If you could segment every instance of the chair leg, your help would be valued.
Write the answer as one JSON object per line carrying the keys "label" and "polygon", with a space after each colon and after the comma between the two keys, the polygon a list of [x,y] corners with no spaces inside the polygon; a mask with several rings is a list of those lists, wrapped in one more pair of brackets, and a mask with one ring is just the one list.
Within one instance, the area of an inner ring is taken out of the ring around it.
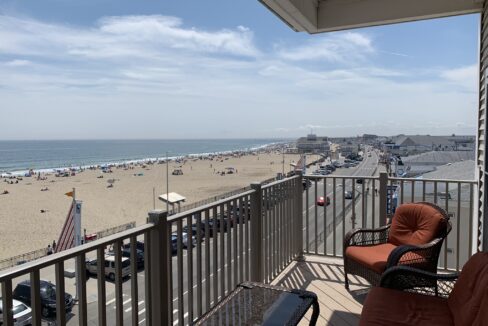
{"label": "chair leg", "polygon": [[348,275],[346,271],[345,273],[345,286],[346,290],[350,291],[349,290],[349,284]]}

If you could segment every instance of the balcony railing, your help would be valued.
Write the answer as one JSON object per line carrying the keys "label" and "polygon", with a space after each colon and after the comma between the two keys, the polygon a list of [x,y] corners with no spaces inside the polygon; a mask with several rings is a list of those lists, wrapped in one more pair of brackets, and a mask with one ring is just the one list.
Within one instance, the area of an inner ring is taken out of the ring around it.
{"label": "balcony railing", "polygon": [[[446,242],[439,266],[444,269],[460,269],[472,252],[474,199],[477,185],[472,181],[426,180],[388,178],[384,173],[378,177],[296,176],[264,185],[252,184],[250,189],[233,196],[171,216],[161,211],[150,212],[147,224],[1,272],[0,277],[5,325],[14,325],[11,310],[14,286],[22,278],[30,279],[33,316],[33,325],[40,325],[43,305],[40,290],[41,270],[53,268],[56,287],[56,311],[65,311],[65,268],[75,259],[78,271],[85,271],[85,258],[90,257],[97,258],[96,288],[88,288],[86,272],[78,272],[78,311],[76,324],[87,325],[95,312],[98,325],[130,323],[135,326],[143,322],[147,325],[185,325],[202,315],[244,280],[271,282],[295,259],[304,254],[312,254],[341,257],[344,235],[353,227],[376,227],[385,224],[396,199],[398,204],[409,201],[431,201],[443,206],[452,216],[453,230]],[[138,240],[144,242],[144,272],[138,272],[137,259],[130,259],[130,289],[123,289],[122,245],[130,242],[130,257],[137,257]],[[115,258],[115,268],[113,278],[114,298],[107,301],[107,281],[100,275],[105,275],[104,264],[107,247],[112,247]],[[65,313],[57,313],[55,318],[58,325],[65,325],[68,321]],[[330,205],[319,206],[316,199],[321,196],[330,197]],[[88,311],[87,297],[96,297],[96,309]],[[128,301],[131,305],[129,309],[123,307]],[[308,179],[312,183],[304,190]]]}
{"label": "balcony railing", "polygon": [[[403,203],[424,201],[434,203],[446,210],[450,218],[453,228],[444,243],[439,262],[439,268],[455,270],[459,270],[469,258],[473,251],[474,232],[478,232],[473,226],[473,214],[477,185],[475,181],[459,180],[445,180],[402,178],[390,178],[383,172],[379,177],[347,176],[305,176],[304,178],[311,181],[310,186],[306,189],[304,198],[305,238],[304,247],[305,253],[332,256],[342,256],[342,248],[345,234],[350,230],[358,227],[363,228],[374,228],[385,224],[392,215],[394,207]],[[319,206],[317,198],[329,196],[330,200],[330,205]]]}

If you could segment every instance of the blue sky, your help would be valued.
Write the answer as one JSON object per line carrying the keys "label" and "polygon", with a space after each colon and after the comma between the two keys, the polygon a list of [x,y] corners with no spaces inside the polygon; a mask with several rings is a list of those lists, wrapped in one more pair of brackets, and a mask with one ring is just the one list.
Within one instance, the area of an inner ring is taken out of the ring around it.
{"label": "blue sky", "polygon": [[320,135],[343,136],[371,133],[386,135],[399,134],[475,134],[477,100],[478,16],[472,15],[315,35],[294,32],[255,0],[158,1],[93,0],[79,1],[53,0],[1,0],[0,10],[0,118],[3,122],[0,131],[0,139],[176,138],[219,138],[296,137],[313,130]]}

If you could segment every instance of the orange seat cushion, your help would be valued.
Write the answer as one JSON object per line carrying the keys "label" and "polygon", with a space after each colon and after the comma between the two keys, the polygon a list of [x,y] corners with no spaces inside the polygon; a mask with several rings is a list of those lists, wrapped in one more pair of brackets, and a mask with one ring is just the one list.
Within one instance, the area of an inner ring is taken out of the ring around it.
{"label": "orange seat cushion", "polygon": [[445,326],[454,325],[450,311],[446,299],[400,291],[386,288],[374,287],[370,291],[364,303],[359,326],[401,326],[405,325],[424,326],[433,326],[440,325]]}
{"label": "orange seat cushion", "polygon": [[396,209],[391,225],[389,235],[389,242],[395,245],[416,245],[425,244],[436,238],[444,223],[445,223],[444,216],[435,208],[429,205],[421,203],[411,203],[407,204],[403,204]]}
{"label": "orange seat cushion", "polygon": [[345,253],[348,258],[352,259],[361,264],[371,269],[380,274],[382,274],[386,267],[387,261],[390,254],[397,246],[389,243],[384,243],[386,244],[382,244],[371,246],[351,246],[347,248]]}
{"label": "orange seat cushion", "polygon": [[471,257],[464,266],[455,286],[448,299],[448,304],[454,318],[455,324],[460,326],[469,325],[488,325],[488,253],[478,253]]}

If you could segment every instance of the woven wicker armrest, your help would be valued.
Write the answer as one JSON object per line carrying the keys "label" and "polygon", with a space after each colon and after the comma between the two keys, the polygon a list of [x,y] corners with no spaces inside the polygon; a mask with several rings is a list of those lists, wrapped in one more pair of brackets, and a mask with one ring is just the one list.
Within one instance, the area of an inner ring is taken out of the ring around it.
{"label": "woven wicker armrest", "polygon": [[394,249],[389,255],[387,263],[387,269],[394,266],[403,265],[411,266],[425,270],[435,272],[437,266],[438,258],[443,241],[443,238],[437,238],[426,244],[420,245],[401,245]]}
{"label": "woven wicker armrest", "polygon": [[345,235],[344,242],[344,250],[350,246],[368,246],[386,243],[388,239],[390,225],[388,225],[375,229],[354,229],[350,231]]}
{"label": "woven wicker armrest", "polygon": [[459,275],[458,273],[442,274],[437,274],[406,266],[395,266],[385,271],[381,277],[380,286],[387,288],[401,290],[421,294],[448,298]]}

